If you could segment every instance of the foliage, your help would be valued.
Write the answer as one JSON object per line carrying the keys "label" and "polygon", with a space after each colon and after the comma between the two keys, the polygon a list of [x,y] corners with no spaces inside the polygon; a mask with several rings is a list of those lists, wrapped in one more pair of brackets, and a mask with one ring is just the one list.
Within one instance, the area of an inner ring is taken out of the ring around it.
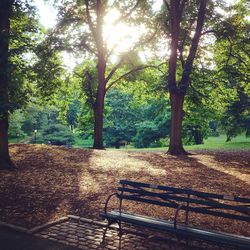
{"label": "foliage", "polygon": [[141,119],[138,108],[133,107],[133,96],[122,92],[117,89],[111,89],[107,95],[106,102],[106,112],[104,132],[105,138],[105,142],[107,146],[114,146],[119,148],[120,144],[126,142],[131,142],[136,133],[136,123]]}
{"label": "foliage", "polygon": [[9,120],[10,125],[9,128],[8,133],[10,138],[12,138],[23,137],[25,134],[23,130],[22,131],[22,127],[23,125],[25,120],[24,115],[20,110],[16,110],[10,115]]}
{"label": "foliage", "polygon": [[29,135],[33,135],[34,130],[36,130],[40,131],[42,128],[50,123],[56,123],[57,121],[57,115],[58,113],[56,108],[54,107],[44,106],[40,107],[39,105],[32,104],[34,105],[30,105],[25,109],[23,111],[24,119],[22,128],[25,133]]}
{"label": "foliage", "polygon": [[15,1],[12,10],[10,33],[9,65],[10,77],[9,95],[10,103],[10,111],[21,107],[29,102],[32,95],[32,91],[34,90],[34,86],[32,86],[31,82],[34,76],[33,66],[34,50],[40,39],[41,35],[41,31],[36,15],[36,9],[29,2],[25,0],[23,1]]}
{"label": "foliage", "polygon": [[233,98],[225,100],[226,106],[221,117],[221,124],[227,135],[227,141],[244,131],[247,135],[249,134],[250,120],[249,121],[250,113],[250,101],[249,97],[250,81],[250,76],[249,72],[250,64],[250,57],[249,53],[250,47],[249,20],[247,19],[249,11],[249,3],[246,1],[238,1],[240,2],[229,8],[230,14],[224,22],[223,25],[224,29],[215,45],[215,57],[218,68],[218,74],[221,80],[224,84],[223,89],[229,89],[234,93]]}
{"label": "foliage", "polygon": [[39,143],[43,143],[55,145],[70,145],[74,144],[74,136],[67,126],[65,126],[61,124],[48,124],[50,125],[45,126],[40,133],[36,138],[37,139],[33,138],[33,142],[35,142],[35,140]]}
{"label": "foliage", "polygon": [[227,108],[223,114],[221,120],[221,124],[222,128],[226,131],[227,139],[227,141],[230,141],[232,137],[235,137],[240,134],[244,132],[245,132],[246,136],[250,136],[250,97],[240,89],[238,91],[238,99],[231,103]]}
{"label": "foliage", "polygon": [[144,148],[149,147],[149,145],[157,139],[159,138],[159,134],[158,129],[155,123],[151,121],[143,121],[138,128],[136,136],[134,140],[134,146],[138,148]]}
{"label": "foliage", "polygon": [[[185,114],[183,122],[183,138],[185,145],[202,144],[204,139],[209,135],[211,131],[210,127],[210,123],[218,119],[220,115],[224,108],[224,100],[219,96],[222,94],[215,82],[214,77],[217,71],[213,70],[204,68],[194,67],[193,71],[191,75],[191,80],[190,87],[188,90],[188,94],[186,98],[184,106]],[[227,94],[229,93],[225,91]]]}
{"label": "foliage", "polygon": [[37,46],[35,52],[36,52],[37,60],[33,67],[35,72],[34,79],[36,82],[37,91],[37,95],[41,96],[45,102],[52,101],[53,103],[54,99],[53,97],[51,101],[51,98],[60,88],[65,89],[63,85],[64,81],[68,80],[66,75],[67,75],[65,70],[62,66],[62,61],[59,53],[51,48],[45,39]]}
{"label": "foliage", "polygon": [[166,138],[169,134],[170,124],[170,112],[169,107],[166,103],[166,101],[163,97],[162,99],[152,99],[148,104],[141,108],[141,113],[143,113],[142,120],[144,120],[140,123],[137,123],[137,131],[136,135],[134,139],[134,146],[139,148],[148,147],[153,143],[155,146],[159,146],[161,143],[158,141],[162,138]]}

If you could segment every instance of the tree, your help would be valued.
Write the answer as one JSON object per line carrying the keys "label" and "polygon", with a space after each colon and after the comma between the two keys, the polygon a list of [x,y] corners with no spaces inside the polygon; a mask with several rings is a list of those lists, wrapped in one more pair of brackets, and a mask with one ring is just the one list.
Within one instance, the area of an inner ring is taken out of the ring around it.
{"label": "tree", "polygon": [[14,169],[14,166],[10,158],[8,144],[8,131],[9,123],[8,119],[9,101],[9,78],[10,80],[9,71],[8,61],[9,47],[10,21],[12,6],[15,0],[4,0],[0,2],[0,56],[1,60],[0,61],[0,94],[0,169]]}
{"label": "tree", "polygon": [[10,123],[9,127],[8,134],[10,138],[14,138],[23,137],[25,134],[23,130],[22,129],[23,123],[24,125],[25,118],[23,113],[19,110],[15,110],[15,112],[11,113],[9,117],[9,123]]}
{"label": "tree", "polygon": [[[147,4],[147,1],[104,1],[98,0],[94,1],[86,0],[84,1],[65,1],[63,5],[59,5],[59,22],[54,32],[49,38],[54,49],[65,50],[69,52],[74,52],[79,58],[79,54],[84,54],[95,64],[84,67],[83,72],[77,72],[77,75],[82,79],[86,86],[85,90],[88,94],[88,100],[93,111],[94,119],[94,143],[93,147],[96,149],[103,149],[103,125],[105,98],[107,91],[122,79],[135,72],[144,69],[146,66],[135,64],[135,56],[138,49],[148,42],[152,40],[152,36],[151,32],[132,44],[127,52],[114,53],[120,41],[119,41],[110,48],[107,43],[104,36],[105,19],[108,15],[112,15],[109,10],[116,10],[119,14],[116,20],[113,21],[113,25],[125,22],[141,24],[147,20],[149,26],[151,21],[148,17],[150,16],[150,4]],[[127,63],[131,65],[124,74],[119,74],[118,68]],[[112,62],[113,54],[118,58],[116,62]]]}
{"label": "tree", "polygon": [[246,136],[250,134],[250,92],[250,76],[249,72],[250,64],[250,53],[249,55],[250,45],[249,20],[247,19],[249,14],[249,5],[248,1],[243,0],[228,8],[228,12],[229,14],[222,24],[220,29],[218,29],[218,38],[215,44],[215,61],[217,65],[217,74],[224,85],[224,88],[231,91],[232,98],[228,100],[227,104],[223,112],[221,119],[221,124],[227,135],[227,141],[241,133],[246,131]]}
{"label": "tree", "polygon": [[227,141],[230,141],[232,137],[236,137],[237,135],[242,133],[245,132],[246,136],[250,136],[250,98],[241,88],[237,89],[237,99],[230,104],[225,111],[222,116],[221,120],[221,124],[222,128],[226,131]]}
{"label": "tree", "polygon": [[0,75],[0,169],[14,169],[14,166],[10,158],[8,146],[8,136],[9,118],[8,120],[9,113],[22,105],[26,102],[29,95],[27,80],[29,79],[31,72],[31,65],[24,58],[25,53],[34,45],[37,35],[36,35],[38,24],[34,16],[35,16],[33,7],[26,1],[12,0],[4,0],[0,2],[0,70],[1,68]]}
{"label": "tree", "polygon": [[[216,79],[216,75],[217,71],[208,67],[200,67],[200,65],[194,65],[192,73],[192,82],[188,90],[184,105],[185,116],[183,122],[183,131],[182,136],[186,145],[191,144],[202,144],[204,139],[212,132],[210,129],[210,123],[214,121],[218,120],[226,104],[224,99],[219,96],[228,94],[223,88],[223,94],[219,87],[221,87],[220,79]],[[198,54],[197,59],[201,58]],[[209,61],[205,62],[209,64]],[[204,60],[204,56],[202,59]]]}
{"label": "tree", "polygon": [[[165,6],[169,14],[169,20],[167,20],[169,24],[170,42],[170,57],[168,63],[168,75],[167,79],[169,94],[170,92],[171,112],[171,126],[170,143],[168,153],[175,155],[184,154],[186,153],[183,147],[181,134],[182,128],[182,123],[184,115],[183,106],[185,96],[190,83],[190,77],[192,70],[193,63],[195,58],[204,24],[207,4],[207,0],[201,0],[196,3],[196,1],[176,0],[169,0],[171,1],[164,0]],[[197,19],[193,14],[197,12]],[[193,37],[191,37],[191,32],[194,32]],[[179,66],[179,60],[181,64],[181,70]],[[196,6],[198,10],[195,12]],[[188,43],[190,44],[189,49],[188,48]],[[185,54],[187,55],[185,59]]]}
{"label": "tree", "polygon": [[33,142],[43,143],[55,145],[66,145],[70,146],[75,143],[73,142],[75,141],[73,133],[72,133],[68,127],[57,122],[52,123],[54,124],[48,124],[48,125],[43,127],[43,128],[37,136],[35,140],[35,142],[33,138]]}
{"label": "tree", "polygon": [[159,140],[168,136],[169,136],[170,118],[170,108],[168,103],[165,98],[161,97],[160,99],[156,98],[152,99],[148,98],[147,103],[141,107],[141,114],[143,114],[141,118],[142,122],[138,122],[136,125],[137,131],[134,141],[135,147],[141,148],[150,146],[153,144],[161,146]]}
{"label": "tree", "polygon": [[131,142],[136,133],[136,125],[139,121],[139,109],[133,106],[133,97],[132,95],[114,88],[107,94],[106,103],[106,111],[104,131],[105,133],[105,142],[107,146],[114,146],[119,149],[121,142]]}

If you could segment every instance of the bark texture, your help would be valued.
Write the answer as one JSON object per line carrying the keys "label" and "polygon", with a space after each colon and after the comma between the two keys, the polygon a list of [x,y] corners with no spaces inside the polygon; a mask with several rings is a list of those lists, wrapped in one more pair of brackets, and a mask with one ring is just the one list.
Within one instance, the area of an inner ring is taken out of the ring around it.
{"label": "bark texture", "polygon": [[183,147],[182,142],[181,132],[182,130],[182,123],[184,115],[183,105],[184,101],[184,94],[170,93],[171,111],[171,125],[170,144],[168,153],[175,155],[184,154],[186,153]]}
{"label": "bark texture", "polygon": [[8,140],[8,129],[9,125],[8,120],[9,98],[8,96],[9,84],[8,56],[9,48],[10,19],[13,1],[7,0],[2,0],[0,4],[0,169],[7,169],[11,170],[15,168],[11,160],[9,155]]}

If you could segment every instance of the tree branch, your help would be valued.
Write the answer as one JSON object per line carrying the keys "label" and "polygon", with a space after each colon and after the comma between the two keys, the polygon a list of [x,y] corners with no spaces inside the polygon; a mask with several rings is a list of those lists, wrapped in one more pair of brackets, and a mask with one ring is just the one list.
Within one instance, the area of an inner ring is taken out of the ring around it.
{"label": "tree branch", "polygon": [[170,16],[170,32],[171,36],[170,49],[171,52],[168,65],[169,65],[168,84],[168,88],[170,92],[178,90],[177,89],[176,77],[177,61],[177,57],[178,43],[180,31],[180,18],[182,13],[179,13],[180,9],[179,4],[180,6],[180,1],[174,0],[170,0],[170,8],[169,12]]}
{"label": "tree branch", "polygon": [[195,93],[202,97],[206,99],[209,99],[209,96],[204,94],[199,91],[190,83],[190,86]]}
{"label": "tree branch", "polygon": [[96,39],[96,32],[93,22],[91,18],[89,7],[89,0],[85,0],[85,4],[87,17],[87,22],[91,31],[92,34],[95,39]]}
{"label": "tree branch", "polygon": [[157,69],[163,73],[163,72],[158,68],[162,65],[166,63],[162,63],[156,66],[157,65],[144,65],[144,66],[142,65],[132,69],[132,70],[129,71],[119,77],[108,85],[106,89],[106,92],[116,83],[127,76],[133,73],[137,72],[141,70],[143,70],[147,68],[153,68]]}
{"label": "tree branch", "polygon": [[105,80],[105,84],[109,83],[108,82],[112,77],[117,70],[118,69],[121,67],[124,57],[120,59],[119,63],[115,66],[113,68],[109,73]]}
{"label": "tree branch", "polygon": [[192,69],[193,61],[194,61],[199,42],[203,26],[205,18],[206,8],[207,0],[200,0],[200,4],[198,14],[197,23],[194,36],[192,40],[191,46],[189,52],[182,75],[182,77],[179,86],[179,90],[184,93],[186,93],[187,88],[189,84],[190,74]]}
{"label": "tree branch", "polygon": [[216,35],[217,35],[218,32],[215,30],[208,30],[203,32],[202,31],[201,36],[211,33],[212,33]]}
{"label": "tree branch", "polygon": [[83,40],[82,39],[80,44],[77,45],[81,48],[82,46],[84,48],[91,53],[97,56],[97,55],[96,51],[92,48],[91,48],[89,44],[85,43],[87,42]]}
{"label": "tree branch", "polygon": [[179,9],[180,17],[179,17],[181,21],[181,18],[185,5],[187,1],[188,0],[182,0],[180,3]]}
{"label": "tree branch", "polygon": [[168,0],[164,0],[164,4],[166,5],[168,11],[170,12],[170,7],[168,2],[166,1]]}
{"label": "tree branch", "polygon": [[128,13],[122,16],[113,22],[112,24],[115,25],[120,22],[126,19],[130,16],[131,16],[131,15],[138,6],[141,1],[139,0],[137,0],[137,1],[133,7],[132,7]]}

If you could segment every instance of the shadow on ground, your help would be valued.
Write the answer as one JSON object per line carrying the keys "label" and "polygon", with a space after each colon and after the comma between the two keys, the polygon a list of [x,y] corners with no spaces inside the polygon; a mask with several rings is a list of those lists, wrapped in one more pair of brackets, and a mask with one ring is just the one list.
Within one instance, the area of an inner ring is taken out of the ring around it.
{"label": "shadow on ground", "polygon": [[43,239],[15,231],[11,229],[4,227],[0,227],[0,248],[6,250],[77,250],[78,248],[61,244],[62,243],[57,243],[50,240]]}

